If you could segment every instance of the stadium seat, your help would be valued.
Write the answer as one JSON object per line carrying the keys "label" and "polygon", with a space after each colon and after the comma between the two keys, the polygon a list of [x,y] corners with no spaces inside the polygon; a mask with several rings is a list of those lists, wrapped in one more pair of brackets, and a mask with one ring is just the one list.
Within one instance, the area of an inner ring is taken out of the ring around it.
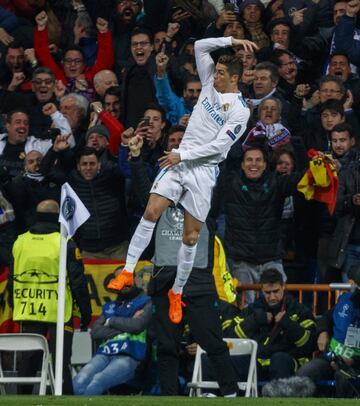
{"label": "stadium seat", "polygon": [[93,344],[91,336],[89,331],[83,331],[75,330],[73,335],[72,354],[71,360],[72,372],[73,376],[75,376],[79,369],[85,365],[91,360],[93,353]]}
{"label": "stadium seat", "polygon": [[0,334],[0,351],[9,351],[14,352],[19,351],[43,351],[42,363],[40,376],[28,377],[21,376],[13,377],[5,377],[0,356],[0,380],[1,394],[5,394],[5,389],[4,384],[9,383],[15,383],[32,384],[39,383],[39,395],[46,395],[46,386],[50,384],[52,393],[54,393],[54,378],[47,340],[43,335],[36,334],[15,333],[17,334]]}
{"label": "stadium seat", "polygon": [[[250,355],[250,362],[248,371],[247,382],[238,382],[239,389],[245,392],[245,397],[258,397],[257,386],[256,357],[257,349],[257,345],[256,341],[248,339],[223,339],[227,342],[231,356]],[[195,360],[192,381],[187,385],[190,389],[189,396],[202,396],[202,389],[218,389],[220,385],[215,381],[203,381],[202,374],[202,355],[207,353],[198,345]]]}

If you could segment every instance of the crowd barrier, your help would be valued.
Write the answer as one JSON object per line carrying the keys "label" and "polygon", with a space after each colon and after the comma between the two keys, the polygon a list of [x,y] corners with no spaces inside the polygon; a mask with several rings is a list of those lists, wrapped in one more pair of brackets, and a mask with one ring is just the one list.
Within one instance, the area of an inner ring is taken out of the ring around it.
{"label": "crowd barrier", "polygon": [[[322,312],[329,309],[337,302],[339,297],[348,285],[338,284],[286,284],[286,291],[296,295],[299,302],[304,303],[305,292],[310,292],[310,300],[312,303],[311,308],[314,316],[318,316]],[[245,306],[245,292],[248,290],[255,291],[257,296],[258,296],[261,290],[261,284],[240,284],[236,287],[238,294],[238,304],[241,308]],[[319,309],[319,296],[323,293],[321,300],[322,309]],[[309,295],[308,295],[306,304],[309,304]]]}

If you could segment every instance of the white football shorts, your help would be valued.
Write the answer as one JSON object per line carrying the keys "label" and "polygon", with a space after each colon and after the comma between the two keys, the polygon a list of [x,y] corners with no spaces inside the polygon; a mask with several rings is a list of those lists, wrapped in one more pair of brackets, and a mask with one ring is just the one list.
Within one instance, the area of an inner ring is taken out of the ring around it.
{"label": "white football shorts", "polygon": [[219,171],[218,166],[209,166],[199,165],[190,161],[184,161],[168,169],[161,170],[155,179],[151,189],[149,193],[157,194],[171,200],[176,206],[179,202],[188,213],[201,222],[205,222],[207,216],[210,209],[213,188],[214,188]]}

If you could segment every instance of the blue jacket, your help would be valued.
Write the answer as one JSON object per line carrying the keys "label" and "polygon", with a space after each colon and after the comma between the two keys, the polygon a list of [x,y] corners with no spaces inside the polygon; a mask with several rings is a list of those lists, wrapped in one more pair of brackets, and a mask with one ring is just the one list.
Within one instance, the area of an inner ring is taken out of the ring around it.
{"label": "blue jacket", "polygon": [[3,7],[0,7],[0,27],[6,30],[7,32],[11,32],[13,30],[18,27],[18,20],[16,16],[12,13]]}
{"label": "blue jacket", "polygon": [[184,114],[191,114],[194,107],[187,104],[183,97],[178,97],[173,91],[170,84],[167,73],[165,74],[162,79],[159,79],[156,74],[154,77],[154,83],[156,91],[156,96],[159,103],[165,110],[167,114],[166,118],[171,122],[171,125],[178,125],[179,121]]}
{"label": "blue jacket", "polygon": [[360,40],[354,39],[354,32],[358,30],[356,30],[356,18],[354,18],[344,15],[341,19],[339,23],[336,27],[334,33],[335,34],[334,41],[336,52],[343,52],[347,54],[350,62],[359,67],[360,65]]}
{"label": "blue jacket", "polygon": [[351,299],[351,293],[345,293],[340,296],[339,300],[334,309],[333,314],[333,320],[334,324],[333,329],[333,338],[342,343],[344,343],[346,336],[347,330],[350,324],[358,324],[358,327],[360,327],[360,309],[354,307],[354,303]]}

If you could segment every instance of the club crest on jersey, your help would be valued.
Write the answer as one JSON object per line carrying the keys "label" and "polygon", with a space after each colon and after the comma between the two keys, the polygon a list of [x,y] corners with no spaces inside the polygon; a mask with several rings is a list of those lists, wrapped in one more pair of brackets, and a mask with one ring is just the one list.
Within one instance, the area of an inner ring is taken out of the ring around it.
{"label": "club crest on jersey", "polygon": [[237,134],[241,131],[242,126],[240,124],[238,125],[234,128],[234,133]]}
{"label": "club crest on jersey", "polygon": [[228,103],[224,103],[226,104],[222,105],[222,110],[226,112],[227,111],[229,110],[230,104]]}

